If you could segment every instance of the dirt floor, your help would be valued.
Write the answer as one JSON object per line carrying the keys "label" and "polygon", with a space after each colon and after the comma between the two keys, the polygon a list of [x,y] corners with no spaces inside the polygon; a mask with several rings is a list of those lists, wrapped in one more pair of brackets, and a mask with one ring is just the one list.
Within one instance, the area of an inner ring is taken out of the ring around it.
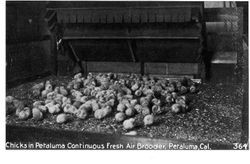
{"label": "dirt floor", "polygon": [[[156,116],[156,121],[153,126],[145,127],[143,125],[139,126],[134,129],[137,133],[137,135],[142,136],[158,138],[178,139],[203,142],[230,143],[240,142],[242,131],[242,122],[243,94],[243,89],[241,85],[231,84],[215,83],[209,82],[211,83],[204,83],[199,86],[199,93],[187,95],[192,99],[190,106],[192,110],[187,113],[175,114],[169,112]],[[67,124],[56,124],[56,115],[47,114],[43,120],[39,121],[34,121],[32,118],[25,121],[19,120],[14,114],[12,115],[6,116],[6,125],[14,125],[38,127],[61,130],[65,129],[72,130],[105,133],[125,134],[127,131],[123,129],[122,123],[120,124],[116,123],[114,119],[114,115],[110,115],[109,117],[99,121],[92,116],[85,120],[81,120],[77,118],[72,118]],[[49,79],[53,81],[56,85],[65,85],[72,80],[70,77],[58,77],[51,76],[31,82],[26,83],[10,89],[7,89],[7,95],[11,95],[18,99],[25,101],[30,107],[35,100],[32,96],[30,88],[36,83]]]}

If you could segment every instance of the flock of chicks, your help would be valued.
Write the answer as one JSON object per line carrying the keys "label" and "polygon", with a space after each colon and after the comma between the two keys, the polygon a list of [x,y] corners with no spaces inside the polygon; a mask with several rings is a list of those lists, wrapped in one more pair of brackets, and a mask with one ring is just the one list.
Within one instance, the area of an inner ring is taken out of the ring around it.
{"label": "flock of chicks", "polygon": [[149,126],[153,124],[155,120],[154,116],[170,111],[174,113],[181,113],[189,110],[188,101],[185,94],[189,92],[194,93],[197,91],[197,86],[191,79],[185,78],[181,80],[170,81],[165,79],[150,78],[146,76],[142,76],[133,74],[129,75],[120,75],[111,73],[94,75],[90,73],[84,78],[80,72],[74,76],[72,81],[67,84],[67,86],[54,86],[51,81],[42,82],[31,87],[32,95],[40,99],[34,102],[31,108],[29,107],[21,101],[11,96],[6,96],[6,112],[8,115],[14,113],[21,120],[26,120],[30,118],[37,120],[42,120],[47,112],[56,116],[56,123],[66,123],[72,116],[83,120],[93,116],[97,119],[102,119],[111,115],[114,114],[115,121],[123,124],[123,128],[127,130],[133,129],[139,123],[135,116],[140,116],[141,120],[145,126]]}

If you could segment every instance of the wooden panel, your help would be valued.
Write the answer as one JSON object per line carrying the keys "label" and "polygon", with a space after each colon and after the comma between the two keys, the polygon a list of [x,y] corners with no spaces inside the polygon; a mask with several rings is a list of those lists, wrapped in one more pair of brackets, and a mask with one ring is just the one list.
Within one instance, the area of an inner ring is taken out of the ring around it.
{"label": "wooden panel", "polygon": [[107,72],[124,73],[140,73],[140,63],[136,63],[120,62],[86,62],[87,64],[87,71],[90,72]]}
{"label": "wooden panel", "polygon": [[197,74],[198,72],[198,64],[196,63],[168,63],[168,74],[183,74],[181,75],[188,74]]}
{"label": "wooden panel", "polygon": [[212,52],[219,51],[236,51],[238,49],[236,39],[238,39],[234,36],[230,34],[221,35],[215,34],[208,34],[207,36],[207,40],[208,50]]}
{"label": "wooden panel", "polygon": [[198,63],[145,63],[145,74],[164,75],[195,75],[199,73],[198,70]]}
{"label": "wooden panel", "polygon": [[168,68],[166,63],[145,63],[144,66],[145,74],[167,74],[168,70],[166,69]]}
{"label": "wooden panel", "polygon": [[239,29],[238,23],[236,22],[208,22],[207,21],[206,26],[207,33],[234,33],[238,31]]}

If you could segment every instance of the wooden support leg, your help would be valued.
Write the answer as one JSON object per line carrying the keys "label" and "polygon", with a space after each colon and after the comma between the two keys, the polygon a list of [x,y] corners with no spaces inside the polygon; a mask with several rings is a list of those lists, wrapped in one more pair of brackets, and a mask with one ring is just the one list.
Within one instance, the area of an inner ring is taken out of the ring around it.
{"label": "wooden support leg", "polygon": [[82,73],[84,74],[84,72],[85,72],[83,67],[81,61],[75,51],[71,43],[69,42],[68,44],[72,52],[74,57],[76,60],[76,61],[80,68]]}
{"label": "wooden support leg", "polygon": [[131,41],[129,40],[127,40],[127,42],[131,56],[131,57],[134,63],[135,62],[136,62],[135,54],[133,49],[132,46]]}

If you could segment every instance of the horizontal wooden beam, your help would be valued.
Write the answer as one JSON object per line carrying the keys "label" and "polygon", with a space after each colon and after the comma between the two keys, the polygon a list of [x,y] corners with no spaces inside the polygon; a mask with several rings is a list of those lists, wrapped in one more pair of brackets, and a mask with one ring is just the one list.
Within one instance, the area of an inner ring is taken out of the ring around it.
{"label": "horizontal wooden beam", "polygon": [[89,37],[84,36],[80,37],[82,36],[76,37],[78,36],[72,37],[68,36],[64,36],[63,39],[66,40],[75,40],[80,39],[81,41],[81,39],[85,40],[92,39],[176,39],[195,40],[200,39],[200,37],[173,37],[175,36],[170,37],[166,36],[167,37],[155,36],[87,36]]}

